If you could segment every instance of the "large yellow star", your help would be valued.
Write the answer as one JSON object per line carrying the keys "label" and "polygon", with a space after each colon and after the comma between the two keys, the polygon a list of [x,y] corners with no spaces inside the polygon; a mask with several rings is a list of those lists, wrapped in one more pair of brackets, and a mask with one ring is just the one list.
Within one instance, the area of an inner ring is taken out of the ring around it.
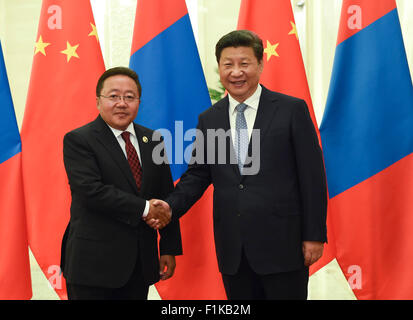
{"label": "large yellow star", "polygon": [[69,42],[67,40],[67,48],[60,52],[67,55],[67,62],[69,62],[72,57],[74,57],[79,58],[79,57],[76,52],[76,51],[79,46],[79,44],[75,45],[76,46],[71,46]]}
{"label": "large yellow star", "polygon": [[278,52],[277,54],[276,50],[279,45],[279,43],[272,45],[271,44],[269,40],[267,40],[267,46],[264,50],[264,51],[267,55],[267,61],[269,61],[272,56],[274,56],[279,57]]}
{"label": "large yellow star", "polygon": [[45,56],[46,56],[45,48],[51,44],[43,42],[42,36],[40,35],[38,40],[35,45],[35,55],[40,52],[41,53]]}
{"label": "large yellow star", "polygon": [[95,36],[98,43],[99,41],[99,39],[96,26],[94,24],[90,23],[91,27],[92,27],[92,31],[87,35],[90,36]]}
{"label": "large yellow star", "polygon": [[293,35],[294,33],[298,41],[298,35],[297,31],[296,26],[292,21],[290,21],[291,27],[292,25],[292,30],[287,34],[289,35]]}

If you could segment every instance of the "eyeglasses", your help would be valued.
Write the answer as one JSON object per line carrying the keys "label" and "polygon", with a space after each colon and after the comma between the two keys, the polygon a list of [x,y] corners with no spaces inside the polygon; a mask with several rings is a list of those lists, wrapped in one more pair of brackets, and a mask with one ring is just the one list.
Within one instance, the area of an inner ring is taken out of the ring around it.
{"label": "eyeglasses", "polygon": [[133,103],[135,100],[139,100],[139,97],[136,97],[132,95],[123,96],[117,95],[112,95],[108,96],[100,95],[100,97],[103,97],[108,99],[113,102],[120,102],[122,98],[125,103]]}

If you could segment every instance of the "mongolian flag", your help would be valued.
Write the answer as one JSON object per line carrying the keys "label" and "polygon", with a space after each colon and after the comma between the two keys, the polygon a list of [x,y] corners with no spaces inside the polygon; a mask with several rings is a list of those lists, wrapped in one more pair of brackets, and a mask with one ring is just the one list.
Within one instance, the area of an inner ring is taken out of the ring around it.
{"label": "mongolian flag", "polygon": [[323,146],[330,199],[331,223],[335,237],[337,260],[357,299],[413,299],[413,196],[413,88],[405,51],[395,0],[344,0],[330,88],[323,120],[320,129]]}
{"label": "mongolian flag", "polygon": [[[186,5],[184,0],[138,0],[130,65],[138,74],[142,85],[142,98],[136,122],[153,129],[159,129],[163,135],[174,182],[178,181],[181,175],[186,169],[192,149],[192,144],[199,114],[208,108],[211,104],[203,72]],[[164,282],[159,282],[156,287],[162,299],[225,299],[226,297],[216,259],[213,235],[212,218],[212,185],[184,217],[180,219],[184,254],[177,257],[177,265],[174,277]]]}
{"label": "mongolian flag", "polygon": [[[246,29],[254,32],[263,40],[264,50],[264,68],[261,76],[260,83],[269,89],[275,91],[305,100],[317,134],[320,139],[320,136],[309,89],[300,46],[299,39],[292,8],[290,0],[264,0],[260,1],[250,0],[242,0],[241,5],[238,24],[238,29]],[[310,274],[314,273],[334,258],[333,233],[328,229],[328,239],[330,244],[325,247],[324,253],[322,258],[310,268]]]}
{"label": "mongolian flag", "polygon": [[32,295],[30,268],[27,236],[21,161],[21,141],[14,110],[0,41],[0,156],[0,300],[30,299]]}
{"label": "mongolian flag", "polygon": [[44,274],[61,298],[66,298],[65,284],[60,274],[60,257],[62,237],[69,220],[71,197],[63,162],[63,137],[65,133],[89,122],[96,118],[97,114],[95,91],[97,80],[105,70],[90,2],[82,0],[44,0],[41,11],[30,82],[22,128],[22,158],[29,245]]}

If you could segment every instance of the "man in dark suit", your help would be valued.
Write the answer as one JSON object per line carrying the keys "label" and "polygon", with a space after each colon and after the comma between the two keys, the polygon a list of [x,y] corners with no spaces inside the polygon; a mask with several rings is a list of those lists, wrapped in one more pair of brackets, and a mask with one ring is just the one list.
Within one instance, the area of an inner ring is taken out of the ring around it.
{"label": "man in dark suit", "polygon": [[211,183],[214,187],[213,204],[213,218],[216,253],[226,292],[229,299],[307,299],[308,267],[321,257],[326,236],[326,213],[327,199],[325,175],[322,154],[314,128],[305,101],[268,90],[258,83],[263,69],[263,43],[254,33],[244,30],[229,33],[221,38],[215,47],[221,82],[229,94],[199,116],[198,133],[194,146],[192,162],[181,178],[174,191],[166,200],[167,204],[161,201],[155,203],[172,208],[172,221],[181,216],[196,202]]}
{"label": "man in dark suit", "polygon": [[160,138],[152,140],[154,131],[133,123],[138,111],[141,88],[137,74],[131,69],[119,67],[107,70],[99,79],[96,90],[97,104],[100,113],[96,120],[66,134],[64,138],[64,162],[70,186],[72,198],[70,217],[70,221],[63,238],[62,246],[61,267],[67,283],[68,299],[147,299],[149,285],[172,276],[175,268],[175,256],[182,253],[180,230],[178,221],[174,221],[160,231],[160,259],[158,255],[157,231],[151,228],[143,221],[143,217],[155,219],[165,226],[171,217],[162,212],[162,207],[156,207],[147,199],[158,198],[164,199],[173,189],[173,182],[169,166],[165,164],[157,165],[152,161],[152,151],[159,143]]}

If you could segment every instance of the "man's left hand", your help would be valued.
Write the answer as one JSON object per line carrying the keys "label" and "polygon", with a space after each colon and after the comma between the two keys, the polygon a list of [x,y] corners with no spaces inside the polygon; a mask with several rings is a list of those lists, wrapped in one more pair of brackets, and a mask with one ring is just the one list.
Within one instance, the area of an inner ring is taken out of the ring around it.
{"label": "man's left hand", "polygon": [[308,267],[320,259],[323,253],[324,244],[323,242],[313,241],[303,241],[302,246],[303,253],[304,257],[304,265]]}
{"label": "man's left hand", "polygon": [[166,280],[173,276],[176,265],[175,256],[169,255],[161,255],[160,258],[160,279],[162,280]]}

